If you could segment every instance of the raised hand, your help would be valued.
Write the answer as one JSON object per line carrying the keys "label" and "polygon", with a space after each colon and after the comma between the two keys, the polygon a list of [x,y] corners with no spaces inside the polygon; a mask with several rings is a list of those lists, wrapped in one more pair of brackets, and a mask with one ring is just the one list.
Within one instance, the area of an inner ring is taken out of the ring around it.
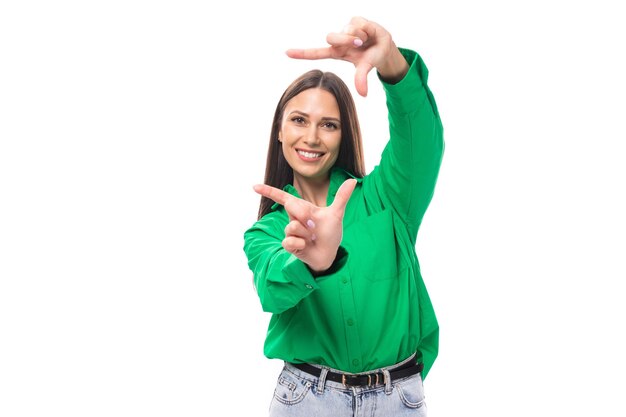
{"label": "raised hand", "polygon": [[334,262],[343,234],[343,219],[347,203],[356,185],[356,180],[348,179],[339,188],[332,204],[327,207],[318,207],[307,201],[296,197],[277,188],[266,185],[255,185],[254,189],[257,193],[283,205],[289,216],[290,220],[285,229],[285,237],[282,244],[285,250],[295,255],[304,262],[315,272],[321,272],[327,270]]}
{"label": "raised hand", "polygon": [[344,27],[342,32],[328,34],[326,40],[330,46],[322,48],[298,49],[290,49],[286,52],[289,57],[297,59],[341,59],[352,63],[356,66],[355,85],[358,93],[365,97],[368,91],[367,82],[367,75],[374,67],[386,81],[395,82],[401,80],[408,70],[408,64],[396,46],[389,32],[378,24],[360,17],[353,17],[348,25]]}

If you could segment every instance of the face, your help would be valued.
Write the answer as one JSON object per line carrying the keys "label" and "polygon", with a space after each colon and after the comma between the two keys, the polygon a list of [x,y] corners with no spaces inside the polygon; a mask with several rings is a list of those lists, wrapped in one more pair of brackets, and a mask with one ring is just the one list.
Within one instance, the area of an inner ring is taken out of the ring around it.
{"label": "face", "polygon": [[312,88],[303,91],[291,99],[287,104],[284,111],[279,134],[279,139],[282,143],[282,151],[288,163],[294,171],[294,182],[316,182],[328,180],[330,170],[338,157],[341,139],[340,111],[335,97],[328,91],[318,88]]}

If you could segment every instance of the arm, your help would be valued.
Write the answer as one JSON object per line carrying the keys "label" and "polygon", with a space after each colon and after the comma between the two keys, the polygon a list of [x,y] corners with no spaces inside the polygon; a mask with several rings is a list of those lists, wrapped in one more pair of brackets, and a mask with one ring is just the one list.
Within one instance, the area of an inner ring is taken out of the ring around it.
{"label": "arm", "polygon": [[259,296],[263,310],[272,313],[280,313],[298,304],[297,303],[319,287],[313,276],[305,264],[282,247],[281,241],[280,230],[260,220],[244,234],[244,251],[248,259],[248,265],[253,274],[255,287]]}
{"label": "arm", "polygon": [[371,175],[376,191],[385,206],[390,206],[405,222],[412,238],[416,238],[418,228],[433,195],[444,150],[443,129],[434,98],[427,85],[428,70],[417,53],[401,48],[402,54],[410,67],[402,79],[394,84],[388,82],[383,75],[379,73],[387,98],[390,139],[383,152],[380,164]]}
{"label": "arm", "polygon": [[254,275],[254,280],[264,311],[275,313],[280,313],[294,306],[318,287],[314,277],[333,274],[345,264],[347,253],[340,246],[343,233],[342,223],[346,205],[356,185],[356,181],[351,179],[344,182],[337,192],[335,199],[329,207],[319,207],[276,188],[265,185],[254,186],[256,192],[275,201],[283,206],[291,221],[271,213],[259,221],[244,234],[244,250],[248,258],[248,264]]}
{"label": "arm", "polygon": [[367,186],[366,191],[377,196],[384,207],[391,207],[406,224],[411,237],[414,241],[424,213],[431,200],[443,152],[443,131],[433,96],[427,86],[427,70],[421,59],[415,52],[397,48],[389,32],[378,24],[360,17],[354,17],[341,33],[332,33],[327,36],[328,48],[294,49],[286,51],[290,57],[300,59],[341,59],[352,63],[356,66],[355,83],[358,93],[365,96],[367,92],[367,74],[375,67],[387,95],[387,104],[389,111],[390,141],[382,155],[380,167],[372,174],[374,187]]}

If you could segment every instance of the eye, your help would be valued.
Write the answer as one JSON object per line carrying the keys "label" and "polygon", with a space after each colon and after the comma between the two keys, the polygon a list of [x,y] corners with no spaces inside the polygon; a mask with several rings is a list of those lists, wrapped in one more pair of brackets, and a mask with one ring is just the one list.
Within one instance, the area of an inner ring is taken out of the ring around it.
{"label": "eye", "polygon": [[296,116],[291,118],[292,121],[297,124],[301,124],[305,123],[305,121],[303,117],[299,116]]}
{"label": "eye", "polygon": [[331,122],[324,122],[322,126],[330,130],[337,130],[339,127],[337,123]]}

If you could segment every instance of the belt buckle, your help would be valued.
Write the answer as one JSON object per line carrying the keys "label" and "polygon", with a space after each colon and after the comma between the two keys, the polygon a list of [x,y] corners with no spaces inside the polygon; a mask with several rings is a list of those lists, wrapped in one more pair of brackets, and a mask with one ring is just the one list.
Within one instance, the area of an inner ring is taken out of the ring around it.
{"label": "belt buckle", "polygon": [[[342,372],[342,384],[346,387],[356,387],[361,386],[357,383],[356,385],[349,384],[351,383],[349,382],[346,374],[343,374]],[[357,378],[359,377],[355,375],[348,375],[348,377]]]}
{"label": "belt buckle", "polygon": [[[358,386],[360,385],[350,385],[346,379],[346,374],[342,374],[342,383],[345,387],[349,387]],[[371,373],[363,376],[367,376],[368,380],[367,385],[365,386],[369,387],[373,386],[372,381],[372,375]],[[378,385],[379,383],[379,374],[375,372],[375,378],[374,385]],[[357,376],[355,375],[355,377],[359,377]]]}

